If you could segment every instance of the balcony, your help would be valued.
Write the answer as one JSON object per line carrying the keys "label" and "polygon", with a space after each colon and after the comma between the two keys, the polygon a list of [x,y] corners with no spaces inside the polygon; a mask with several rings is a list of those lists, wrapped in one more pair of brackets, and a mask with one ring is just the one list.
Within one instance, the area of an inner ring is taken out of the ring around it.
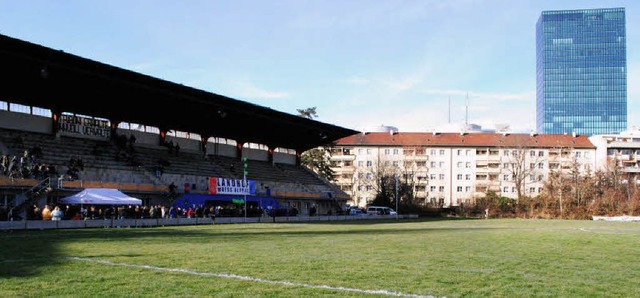
{"label": "balcony", "polygon": [[355,155],[332,155],[331,158],[332,161],[354,161],[356,157]]}

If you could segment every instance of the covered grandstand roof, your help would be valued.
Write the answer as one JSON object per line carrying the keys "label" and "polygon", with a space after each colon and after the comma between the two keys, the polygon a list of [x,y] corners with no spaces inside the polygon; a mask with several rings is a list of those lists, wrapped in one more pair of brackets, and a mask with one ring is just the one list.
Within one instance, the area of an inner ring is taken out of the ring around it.
{"label": "covered grandstand roof", "polygon": [[240,142],[249,142],[265,144],[272,148],[281,147],[302,151],[329,143],[334,140],[357,133],[355,130],[324,123],[175,83],[102,63],[0,34],[0,76],[2,83],[0,98],[15,103],[49,109],[55,112],[68,112],[108,119],[114,123],[131,122],[158,127],[162,130],[175,130],[198,133],[203,136],[211,136],[234,139]]}

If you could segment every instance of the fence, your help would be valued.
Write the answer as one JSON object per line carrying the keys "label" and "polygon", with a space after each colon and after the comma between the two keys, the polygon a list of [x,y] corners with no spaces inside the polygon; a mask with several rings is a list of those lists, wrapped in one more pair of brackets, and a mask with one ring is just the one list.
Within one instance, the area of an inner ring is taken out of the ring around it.
{"label": "fence", "polygon": [[[0,221],[0,230],[40,230],[63,229],[96,228],[135,228],[165,226],[217,224],[259,223],[315,222],[332,221],[364,220],[387,219],[387,220],[396,219],[396,215],[371,215],[365,216],[337,215],[335,216],[308,216],[274,217],[227,217],[205,218],[169,218],[147,219],[119,219],[115,218],[109,219],[64,220],[59,221],[46,220]],[[418,215],[398,215],[398,219],[417,219]]]}

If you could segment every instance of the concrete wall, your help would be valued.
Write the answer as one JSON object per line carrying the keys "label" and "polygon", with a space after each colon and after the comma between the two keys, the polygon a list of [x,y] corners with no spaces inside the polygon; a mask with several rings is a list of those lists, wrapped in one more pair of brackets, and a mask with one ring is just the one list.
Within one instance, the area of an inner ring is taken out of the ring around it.
{"label": "concrete wall", "polygon": [[0,127],[9,129],[20,130],[39,133],[51,134],[53,130],[53,120],[48,117],[38,116],[8,111],[0,110]]}

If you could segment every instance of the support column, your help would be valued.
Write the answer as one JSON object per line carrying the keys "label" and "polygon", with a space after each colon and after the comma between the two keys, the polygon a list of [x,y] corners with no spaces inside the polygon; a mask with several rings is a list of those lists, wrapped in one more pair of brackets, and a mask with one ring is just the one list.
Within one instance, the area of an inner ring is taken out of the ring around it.
{"label": "support column", "polygon": [[166,145],[166,137],[168,130],[164,129],[160,129],[159,140],[159,145],[162,146]]}
{"label": "support column", "polygon": [[204,156],[208,155],[207,154],[207,148],[208,138],[209,140],[210,136],[202,136],[201,134],[200,143],[200,149]]}
{"label": "support column", "polygon": [[51,133],[56,136],[57,136],[59,130],[59,126],[61,119],[60,120],[62,112],[58,111],[56,111],[52,110],[52,124]]}

